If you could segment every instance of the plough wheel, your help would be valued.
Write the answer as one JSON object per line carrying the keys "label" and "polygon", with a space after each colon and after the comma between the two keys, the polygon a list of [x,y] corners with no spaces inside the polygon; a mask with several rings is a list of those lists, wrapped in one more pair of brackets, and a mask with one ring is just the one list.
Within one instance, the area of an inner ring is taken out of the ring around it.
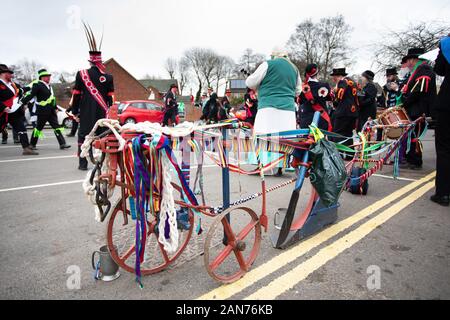
{"label": "plough wheel", "polygon": [[[109,250],[113,259],[120,267],[129,272],[135,273],[135,240],[136,228],[135,221],[132,219],[127,200],[127,205],[126,216],[128,220],[126,224],[123,212],[122,198],[116,205],[110,217],[107,227],[107,242]],[[147,222],[147,232],[146,251],[144,257],[144,261],[141,265],[141,271],[142,275],[148,275],[160,272],[167,268],[181,255],[188,244],[192,234],[194,226],[194,216],[190,209],[188,219],[190,226],[189,230],[179,230],[179,243],[178,250],[174,253],[170,254],[165,251],[163,246],[158,242],[158,234],[154,232],[157,225],[157,221],[154,217],[150,217],[151,220]]]}
{"label": "plough wheel", "polygon": [[[259,252],[261,241],[261,227],[259,219],[256,213],[251,209],[242,207],[238,208],[229,209],[217,216],[210,227],[205,241],[204,250],[204,261],[207,271],[212,278],[222,283],[231,283],[240,279],[248,272],[255,261]],[[225,233],[227,240],[223,237]]]}

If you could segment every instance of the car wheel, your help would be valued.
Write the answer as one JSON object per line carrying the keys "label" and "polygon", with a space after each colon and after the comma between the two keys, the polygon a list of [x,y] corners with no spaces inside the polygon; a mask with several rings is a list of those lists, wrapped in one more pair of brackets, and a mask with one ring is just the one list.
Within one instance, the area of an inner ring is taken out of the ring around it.
{"label": "car wheel", "polygon": [[73,120],[69,118],[67,118],[63,120],[63,126],[66,128],[71,129],[73,125]]}
{"label": "car wheel", "polygon": [[135,119],[131,118],[127,118],[125,121],[125,124],[130,124],[128,123],[132,124],[136,124],[136,123]]}

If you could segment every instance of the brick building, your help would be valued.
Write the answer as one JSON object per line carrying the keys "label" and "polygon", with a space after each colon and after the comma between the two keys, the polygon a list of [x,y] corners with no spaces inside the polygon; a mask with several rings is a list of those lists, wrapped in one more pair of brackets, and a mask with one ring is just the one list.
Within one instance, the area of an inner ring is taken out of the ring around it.
{"label": "brick building", "polygon": [[104,63],[106,67],[107,73],[112,74],[114,79],[115,95],[115,101],[141,100],[146,100],[149,98],[150,94],[149,90],[144,86],[124,68],[118,63],[115,59],[111,58]]}

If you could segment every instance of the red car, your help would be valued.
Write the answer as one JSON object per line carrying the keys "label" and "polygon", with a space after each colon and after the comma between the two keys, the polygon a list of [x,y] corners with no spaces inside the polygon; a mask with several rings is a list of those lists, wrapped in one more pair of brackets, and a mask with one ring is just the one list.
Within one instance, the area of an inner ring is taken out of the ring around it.
{"label": "red car", "polygon": [[[158,101],[144,100],[137,100],[135,101],[129,101],[121,102],[118,107],[119,118],[120,124],[144,122],[147,121],[155,123],[163,123],[164,113],[163,111],[164,107],[163,103]],[[177,115],[177,123],[179,122],[179,118]]]}

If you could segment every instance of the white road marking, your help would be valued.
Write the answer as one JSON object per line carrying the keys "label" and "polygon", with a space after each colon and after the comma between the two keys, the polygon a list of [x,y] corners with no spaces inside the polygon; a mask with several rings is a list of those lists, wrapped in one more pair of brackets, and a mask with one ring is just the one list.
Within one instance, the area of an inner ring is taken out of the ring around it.
{"label": "white road marking", "polygon": [[[5,145],[7,146],[3,145],[0,145],[0,151],[1,149],[14,148],[21,148],[23,147],[19,144],[20,145],[10,145],[12,146]],[[37,145],[37,148],[45,146],[49,146],[54,144],[43,144],[41,145]]]}
{"label": "white road marking", "polygon": [[41,188],[47,187],[64,185],[81,183],[85,180],[74,180],[72,181],[68,181],[53,183],[37,185],[21,187],[12,188],[4,189],[0,189],[0,193],[13,191],[17,191],[30,189]]}
{"label": "white road marking", "polygon": [[69,156],[63,156],[47,157],[43,157],[37,158],[33,157],[27,158],[14,159],[8,160],[0,160],[0,163],[7,163],[16,162],[31,161],[46,160],[57,159],[74,158],[78,157],[75,155],[71,155]]}
{"label": "white road marking", "polygon": [[404,181],[413,182],[417,181],[417,179],[403,178],[400,177],[396,178],[395,178],[391,176],[382,175],[378,174],[374,174],[373,176],[378,177],[394,180]]}

